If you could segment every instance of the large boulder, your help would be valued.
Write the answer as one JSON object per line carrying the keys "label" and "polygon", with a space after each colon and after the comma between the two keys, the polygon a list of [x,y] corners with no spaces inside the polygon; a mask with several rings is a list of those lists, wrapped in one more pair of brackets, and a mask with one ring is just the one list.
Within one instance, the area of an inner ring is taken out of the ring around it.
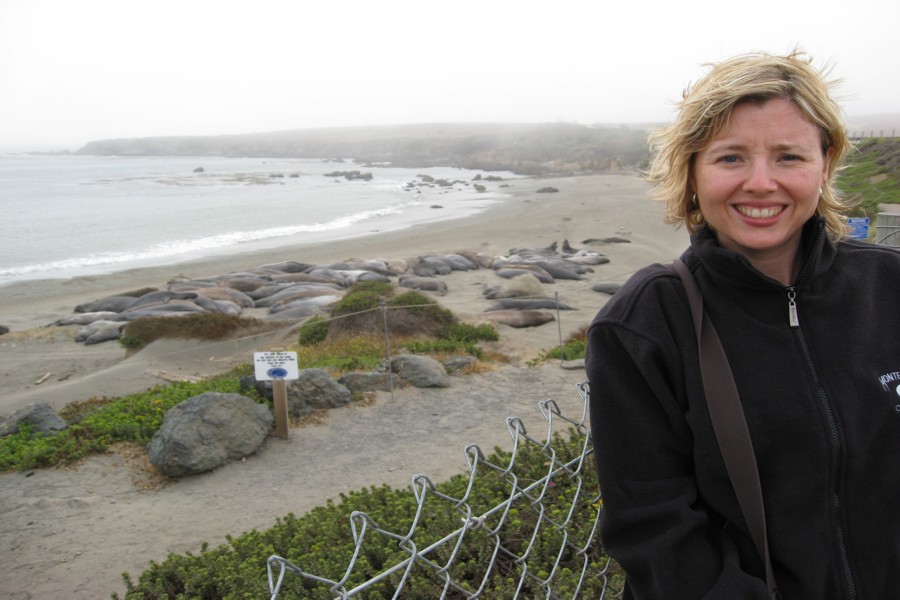
{"label": "large boulder", "polygon": [[290,415],[296,417],[311,414],[314,410],[336,408],[351,403],[351,390],[334,380],[326,370],[315,368],[299,370],[298,379],[289,382],[287,386],[288,411]]}
{"label": "large boulder", "polygon": [[439,362],[429,357],[424,356],[404,354],[393,357],[388,365],[382,365],[386,371],[398,374],[402,379],[419,388],[440,387],[450,387],[451,381],[443,365]]}
{"label": "large boulder", "polygon": [[66,429],[67,423],[60,417],[56,413],[50,404],[45,401],[41,401],[18,410],[4,418],[0,419],[0,437],[13,435],[19,432],[21,425],[29,425],[33,427],[33,431],[42,434],[51,434]]}
{"label": "large boulder", "polygon": [[367,372],[353,372],[342,375],[338,380],[339,383],[345,386],[352,392],[389,391],[393,389],[401,387],[402,381],[398,375],[391,373]]}
{"label": "large boulder", "polygon": [[241,459],[256,452],[272,428],[274,419],[268,407],[239,394],[208,392],[188,399],[167,411],[163,424],[147,446],[149,461],[167,476],[180,477],[202,473],[216,468],[228,462]]}

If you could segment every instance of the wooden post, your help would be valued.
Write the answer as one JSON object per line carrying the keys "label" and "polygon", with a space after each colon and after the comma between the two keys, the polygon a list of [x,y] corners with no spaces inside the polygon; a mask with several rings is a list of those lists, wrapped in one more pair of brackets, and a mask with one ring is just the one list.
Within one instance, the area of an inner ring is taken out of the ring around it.
{"label": "wooden post", "polygon": [[274,411],[276,434],[281,439],[290,439],[286,384],[284,379],[276,379],[272,381],[273,387]]}

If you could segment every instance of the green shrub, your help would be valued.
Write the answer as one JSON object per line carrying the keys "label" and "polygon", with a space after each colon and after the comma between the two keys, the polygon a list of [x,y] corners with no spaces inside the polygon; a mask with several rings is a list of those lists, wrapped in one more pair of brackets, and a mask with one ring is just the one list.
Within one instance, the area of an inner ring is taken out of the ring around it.
{"label": "green shrub", "polygon": [[573,360],[580,359],[585,357],[587,338],[588,325],[584,325],[575,332],[563,343],[562,347],[557,346],[541,352],[540,356],[529,363],[531,366],[546,360],[556,359],[559,360]]}
{"label": "green shrub", "polygon": [[381,304],[382,300],[382,296],[375,291],[367,290],[362,290],[358,291],[350,291],[339,301],[332,307],[332,316],[350,315],[372,310],[378,308]]}
{"label": "green shrub", "polygon": [[490,324],[473,325],[465,323],[455,323],[450,325],[448,333],[448,337],[453,340],[470,343],[480,341],[499,341],[499,334],[495,328]]}
{"label": "green shrub", "polygon": [[[203,543],[198,554],[170,554],[162,563],[154,563],[134,581],[125,573],[126,599],[173,598],[266,598],[266,561],[270,555],[280,555],[314,576],[340,581],[351,562],[355,548],[350,521],[352,511],[364,512],[370,520],[366,535],[345,587],[350,590],[409,557],[396,539],[379,533],[371,524],[383,531],[404,534],[409,531],[418,511],[415,496],[408,490],[397,490],[385,485],[342,494],[338,503],[330,501],[300,517],[290,514],[277,520],[271,529],[226,537],[226,543],[212,549]],[[605,581],[598,574],[607,563],[598,543],[588,544],[599,507],[594,503],[597,483],[593,467],[582,468],[583,486],[567,473],[557,475],[543,492],[544,512],[527,497],[518,497],[507,511],[491,512],[481,529],[470,530],[453,558],[454,542],[444,542],[427,556],[438,565],[450,562],[448,571],[454,582],[473,593],[481,586],[488,565],[494,564],[479,596],[487,598],[511,598],[515,593],[523,567],[539,577],[547,577],[559,556],[560,562],[552,587],[558,597],[574,597],[582,569],[581,556],[572,549],[588,546],[589,570],[578,597],[600,598]],[[460,528],[463,512],[454,500],[465,497],[470,477],[459,475],[435,487],[452,500],[443,499],[428,490],[412,537],[417,548],[424,549]],[[485,466],[480,468],[467,502],[474,515],[484,515],[510,497],[509,478]],[[547,474],[549,452],[536,444],[520,444],[514,471],[522,488]],[[411,570],[401,597],[416,598],[442,598],[443,578],[421,564]],[[329,599],[339,595],[328,586],[290,573],[286,574],[279,598]],[[584,438],[571,430],[568,438],[555,434],[551,445],[558,461],[568,462],[581,454]],[[396,574],[366,588],[365,599],[391,599],[398,587],[401,574]],[[521,598],[545,597],[546,593],[534,579],[526,578],[517,596]],[[497,466],[510,464],[512,455],[496,449],[486,461]],[[568,521],[568,548],[562,550],[563,534],[552,524]],[[496,539],[486,533],[495,530],[506,551],[494,555]],[[621,574],[613,570],[613,589],[621,588]],[[533,538],[533,547],[524,560],[516,561]],[[574,502],[575,510],[570,518],[569,511]]]}
{"label": "green shrub", "polygon": [[546,351],[544,354],[545,359],[573,360],[585,357],[586,343],[581,340],[571,340],[562,344],[562,347],[555,347]]}
{"label": "green shrub", "polygon": [[485,358],[484,352],[475,344],[452,339],[427,339],[425,340],[405,340],[399,343],[398,347],[414,354],[454,354],[462,352],[473,356],[481,360]]}
{"label": "green shrub", "polygon": [[305,346],[314,345],[322,342],[326,339],[330,321],[321,316],[313,316],[302,324],[299,330],[299,336],[298,341],[301,346]]}
{"label": "green shrub", "polygon": [[336,375],[343,372],[360,370],[364,371],[371,370],[386,357],[384,338],[373,335],[362,335],[350,337],[341,337],[309,346],[302,346],[297,349],[298,367],[302,369],[309,368],[324,368]]}

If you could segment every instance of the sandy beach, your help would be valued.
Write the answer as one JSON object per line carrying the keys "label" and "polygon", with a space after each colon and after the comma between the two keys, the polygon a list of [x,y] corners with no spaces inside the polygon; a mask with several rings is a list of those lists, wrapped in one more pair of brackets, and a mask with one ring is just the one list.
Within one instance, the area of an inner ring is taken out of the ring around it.
{"label": "sandy beach", "polygon": [[[289,441],[270,438],[256,455],[206,474],[155,487],[144,484],[147,474],[140,458],[109,454],[93,457],[71,468],[0,474],[0,599],[107,598],[114,592],[123,593],[122,571],[136,578],[152,560],[161,561],[170,552],[196,551],[204,541],[216,547],[226,535],[267,528],[288,511],[299,515],[343,492],[383,483],[405,488],[413,474],[424,473],[437,482],[465,470],[464,447],[472,442],[485,449],[510,446],[504,418],[513,414],[539,424],[538,401],[554,397],[564,412],[582,411],[573,385],[585,379],[583,370],[563,370],[557,362],[529,368],[527,362],[589,322],[609,296],[590,290],[594,282],[622,282],[643,265],[674,259],[688,244],[687,234],[662,223],[662,207],[646,198],[649,186],[634,175],[611,174],[547,179],[519,179],[510,185],[512,198],[477,215],[313,246],[297,245],[178,264],[68,280],[27,281],[0,287],[0,323],[11,330],[0,338],[0,416],[42,399],[56,407],[95,396],[119,396],[163,383],[160,373],[184,377],[207,377],[251,359],[254,351],[286,348],[296,337],[294,325],[257,338],[211,343],[163,340],[129,357],[115,341],[86,347],[73,341],[76,327],[45,327],[56,319],[72,314],[76,304],[143,287],[163,288],[174,275],[212,276],[286,260],[323,264],[354,258],[402,258],[470,249],[505,256],[511,248],[564,242],[605,254],[611,260],[580,281],[559,280],[545,289],[576,310],[561,312],[559,320],[528,330],[497,326],[502,338],[489,349],[509,356],[509,362],[479,375],[454,376],[451,388],[432,390],[406,388],[379,395],[373,404],[331,410],[321,423],[294,428]],[[449,293],[435,299],[467,322],[481,322],[491,301],[483,297],[482,290],[501,281],[490,268],[444,275]],[[631,243],[584,245],[586,238],[627,237]],[[560,192],[539,195],[536,190],[550,184]]]}

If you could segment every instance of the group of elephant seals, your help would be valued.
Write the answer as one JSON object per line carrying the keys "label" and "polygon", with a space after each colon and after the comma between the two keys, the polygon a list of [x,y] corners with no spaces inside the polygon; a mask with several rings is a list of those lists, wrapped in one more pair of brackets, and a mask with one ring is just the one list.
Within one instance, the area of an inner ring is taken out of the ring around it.
{"label": "group of elephant seals", "polygon": [[[487,309],[491,320],[514,327],[532,327],[554,320],[553,315],[543,310],[569,310],[573,308],[546,298],[541,285],[561,279],[580,280],[595,266],[609,261],[600,253],[573,248],[566,239],[561,246],[556,242],[544,247],[512,248],[506,256],[494,256],[478,252],[433,253],[405,259],[352,259],[325,265],[288,261],[266,264],[250,270],[199,279],[179,275],[169,281],[166,289],[143,288],[76,305],[75,314],[53,321],[54,326],[81,326],[75,340],[89,344],[118,338],[126,323],[137,318],[216,313],[240,317],[245,309],[266,309],[268,320],[299,320],[314,315],[327,314],[353,284],[368,281],[384,282],[441,296],[447,293],[447,282],[440,278],[455,271],[490,269],[505,283],[485,286],[484,297],[501,301]],[[595,284],[594,290],[612,294],[609,284]]]}

